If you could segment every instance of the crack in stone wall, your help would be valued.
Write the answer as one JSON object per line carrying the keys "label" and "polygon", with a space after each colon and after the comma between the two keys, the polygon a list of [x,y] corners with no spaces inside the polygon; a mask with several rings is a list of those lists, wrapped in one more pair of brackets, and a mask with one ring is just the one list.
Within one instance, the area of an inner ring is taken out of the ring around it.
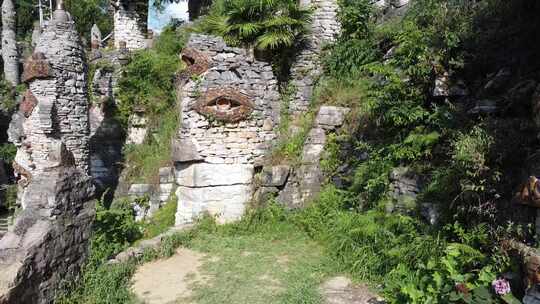
{"label": "crack in stone wall", "polygon": [[[200,64],[200,58],[204,58],[205,63],[193,69],[186,69],[196,75],[183,75],[184,82],[181,89],[181,122],[178,136],[173,147],[173,159],[175,163],[178,202],[177,225],[190,223],[205,211],[217,216],[218,221],[225,222],[239,219],[243,215],[246,205],[251,199],[253,192],[252,182],[254,173],[254,164],[260,161],[269,150],[272,142],[276,137],[276,131],[279,120],[280,98],[276,80],[270,64],[255,59],[249,50],[237,48],[228,47],[221,38],[201,35],[192,35],[188,43],[189,54],[193,55],[194,51],[202,53],[197,55],[198,61],[190,64]],[[209,108],[201,112],[201,106]],[[201,70],[201,66],[206,66],[206,71]]]}

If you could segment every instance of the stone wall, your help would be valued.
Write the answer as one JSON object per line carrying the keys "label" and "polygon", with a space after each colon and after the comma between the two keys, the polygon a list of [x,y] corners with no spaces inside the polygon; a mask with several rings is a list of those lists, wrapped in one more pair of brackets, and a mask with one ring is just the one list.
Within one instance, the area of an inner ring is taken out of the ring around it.
{"label": "stone wall", "polygon": [[61,8],[54,12],[53,18],[43,33],[33,55],[26,62],[23,80],[28,83],[29,89],[25,94],[18,113],[14,114],[9,132],[10,138],[18,148],[14,166],[19,186],[18,197],[23,209],[15,220],[14,228],[0,239],[0,303],[34,304],[52,303],[56,292],[63,282],[71,280],[77,275],[85,260],[94,214],[94,205],[92,201],[94,187],[89,174],[89,151],[88,144],[90,132],[88,117],[87,77],[84,51],[70,15]]}
{"label": "stone wall", "polygon": [[305,46],[298,54],[296,60],[291,69],[291,75],[292,83],[296,90],[296,94],[291,102],[289,107],[291,114],[295,115],[307,111],[311,98],[314,84],[322,72],[320,60],[321,49],[325,44],[333,42],[339,33],[340,27],[337,16],[338,5],[336,0],[305,0],[300,3],[305,6],[312,6],[315,10],[312,17],[311,34],[308,38]]}
{"label": "stone wall", "polygon": [[204,212],[216,215],[220,223],[238,219],[243,215],[246,206],[253,194],[252,184],[254,172],[254,164],[262,159],[276,136],[276,131],[279,120],[279,96],[276,79],[269,64],[255,59],[249,50],[228,47],[221,38],[198,35],[192,35],[181,57],[188,65],[187,74],[183,76],[180,111],[181,121],[179,133],[173,147],[178,202],[177,225],[189,223]]}
{"label": "stone wall", "polygon": [[117,49],[121,47],[122,42],[125,42],[125,46],[130,50],[135,50],[145,48],[147,47],[147,36],[148,1],[140,0],[116,0],[114,5],[115,9],[114,14],[114,44]]}
{"label": "stone wall", "polygon": [[258,202],[263,203],[271,196],[277,196],[278,201],[289,208],[300,208],[304,207],[319,193],[324,180],[324,176],[320,165],[320,161],[323,156],[327,135],[334,132],[343,125],[346,115],[349,111],[348,108],[329,106],[322,106],[319,110],[312,128],[308,135],[303,148],[301,160],[299,166],[292,169],[285,166],[264,166],[258,182],[259,187],[256,192],[254,198]]}

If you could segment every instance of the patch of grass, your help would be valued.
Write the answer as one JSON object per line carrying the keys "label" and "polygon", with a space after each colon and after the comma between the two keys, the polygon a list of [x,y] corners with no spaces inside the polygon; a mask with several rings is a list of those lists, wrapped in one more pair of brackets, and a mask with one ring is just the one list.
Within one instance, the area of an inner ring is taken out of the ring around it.
{"label": "patch of grass", "polygon": [[168,202],[164,205],[152,215],[144,225],[144,238],[148,239],[157,236],[162,233],[166,232],[170,227],[174,226],[175,222],[175,215],[177,208],[177,199],[175,195],[173,195]]}
{"label": "patch of grass", "polygon": [[164,112],[151,128],[149,128],[150,135],[144,143],[140,145],[136,145],[126,146],[124,150],[126,164],[126,175],[129,182],[157,182],[159,168],[164,166],[169,165],[171,152],[171,139],[176,132],[178,123],[177,112],[172,110]]}
{"label": "patch of grass", "polygon": [[322,248],[291,224],[281,223],[279,227],[275,227],[264,231],[241,234],[239,230],[231,233],[231,227],[218,227],[217,233],[206,233],[193,240],[190,248],[206,253],[207,257],[203,263],[202,274],[210,278],[206,283],[193,283],[194,291],[193,299],[195,303],[204,304],[227,303],[249,304],[282,303],[321,303],[321,298],[317,290],[324,277],[327,275],[330,263],[324,257]]}

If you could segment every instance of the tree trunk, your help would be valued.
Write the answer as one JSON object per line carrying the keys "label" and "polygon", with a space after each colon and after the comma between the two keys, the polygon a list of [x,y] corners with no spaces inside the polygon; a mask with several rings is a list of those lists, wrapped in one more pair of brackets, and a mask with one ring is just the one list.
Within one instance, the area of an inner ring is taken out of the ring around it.
{"label": "tree trunk", "polygon": [[2,7],[2,56],[4,63],[4,71],[5,79],[14,86],[18,85],[20,77],[19,66],[19,57],[16,40],[16,14],[15,7],[12,0],[3,0]]}

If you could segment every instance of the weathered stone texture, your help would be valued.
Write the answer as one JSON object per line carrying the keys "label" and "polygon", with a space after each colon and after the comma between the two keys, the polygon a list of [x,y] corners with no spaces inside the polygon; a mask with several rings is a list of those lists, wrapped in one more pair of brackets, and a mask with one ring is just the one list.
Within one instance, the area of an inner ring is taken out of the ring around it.
{"label": "weathered stone texture", "polygon": [[120,48],[122,43],[120,42],[124,42],[127,49],[132,50],[142,49],[147,47],[147,39],[146,41],[147,26],[148,1],[117,0],[115,1],[114,22],[114,42],[116,48]]}
{"label": "weathered stone texture", "polygon": [[305,6],[312,6],[315,10],[312,17],[311,36],[307,38],[306,46],[298,54],[296,60],[291,69],[291,75],[292,83],[296,90],[295,96],[290,104],[289,109],[292,114],[297,114],[307,111],[312,96],[314,84],[322,73],[322,66],[320,60],[320,56],[321,50],[324,44],[333,42],[339,33],[341,28],[337,18],[338,5],[336,0],[309,0],[301,2]]}
{"label": "weathered stone texture", "polygon": [[350,110],[347,108],[328,106],[322,106],[319,111],[314,123],[313,127],[309,133],[303,148],[302,155],[301,164],[291,175],[283,189],[279,194],[278,201],[286,205],[290,208],[299,208],[303,207],[320,192],[324,177],[320,165],[320,161],[324,152],[324,148],[326,143],[327,134],[333,132],[338,128],[343,125],[346,115]]}
{"label": "weathered stone texture", "polygon": [[[34,55],[28,62],[34,62],[26,65],[35,73],[28,77],[29,85],[29,91],[38,102],[28,118],[22,124],[23,138],[13,138],[15,144],[19,147],[25,147],[17,152],[16,161],[28,171],[42,171],[51,165],[49,146],[59,139],[73,155],[76,164],[83,172],[88,172],[89,149],[88,144],[90,132],[88,118],[88,101],[85,56],[78,34],[70,17],[59,13],[56,19],[52,20],[41,36]],[[43,77],[45,70],[49,76]]]}
{"label": "weathered stone texture", "polygon": [[67,168],[61,168],[53,169],[36,176],[28,186],[24,194],[27,206],[17,218],[12,232],[8,232],[0,241],[0,299],[0,303],[12,304],[31,304],[52,303],[57,289],[62,281],[74,279],[77,275],[87,256],[87,247],[94,215],[94,203],[87,199],[92,196],[93,187],[90,178],[75,167]]}
{"label": "weathered stone texture", "polygon": [[[84,53],[72,19],[65,10],[56,10],[36,48],[36,56],[31,57],[47,64],[50,73],[45,77],[29,77],[29,90],[25,96],[26,104],[13,117],[8,135],[18,148],[13,167],[19,179],[18,199],[23,207],[20,215],[16,218],[14,228],[0,240],[0,303],[39,303],[52,303],[56,292],[63,281],[76,277],[86,258],[88,245],[94,213],[93,197],[94,187],[89,174],[89,154],[88,143],[90,132],[88,120],[88,102]],[[33,71],[43,71],[39,68]]]}
{"label": "weathered stone texture", "polygon": [[192,35],[188,44],[189,53],[192,59],[183,59],[189,64],[204,63],[206,70],[198,67],[189,73],[200,74],[200,81],[195,81],[185,77],[181,92],[181,124],[178,137],[174,140],[173,151],[173,159],[176,163],[176,172],[178,188],[177,193],[179,204],[177,218],[177,225],[191,222],[204,211],[218,216],[218,220],[223,222],[238,219],[243,213],[245,206],[252,196],[252,180],[255,162],[263,157],[276,137],[275,127],[279,122],[279,95],[276,79],[269,64],[255,59],[249,50],[228,47],[221,38],[199,35]]}

